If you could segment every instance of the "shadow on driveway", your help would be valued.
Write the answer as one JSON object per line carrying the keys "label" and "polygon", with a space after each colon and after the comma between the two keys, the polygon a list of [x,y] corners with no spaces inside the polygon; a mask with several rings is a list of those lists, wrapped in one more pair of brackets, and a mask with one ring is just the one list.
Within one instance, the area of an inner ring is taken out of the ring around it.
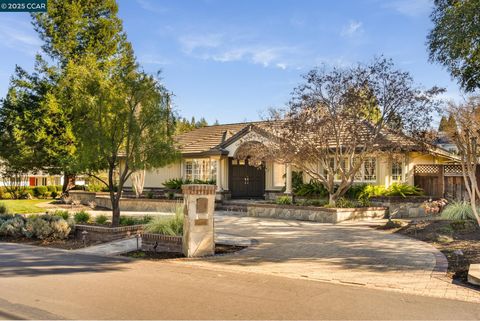
{"label": "shadow on driveway", "polygon": [[91,272],[99,272],[120,271],[126,268],[123,264],[131,262],[131,259],[120,257],[105,257],[93,255],[71,253],[62,250],[10,243],[0,243],[0,277],[33,276],[80,273]]}

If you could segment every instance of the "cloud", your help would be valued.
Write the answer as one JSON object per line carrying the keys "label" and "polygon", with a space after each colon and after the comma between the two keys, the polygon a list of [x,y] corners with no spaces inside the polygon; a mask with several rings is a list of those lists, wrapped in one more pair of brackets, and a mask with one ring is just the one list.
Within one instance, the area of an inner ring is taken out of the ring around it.
{"label": "cloud", "polygon": [[363,23],[355,20],[351,20],[348,24],[349,25],[344,26],[340,34],[345,37],[351,37],[355,35],[357,35],[363,32],[362,24]]}
{"label": "cloud", "polygon": [[295,54],[297,48],[286,46],[280,46],[260,44],[257,42],[244,36],[235,36],[216,33],[196,35],[186,35],[179,38],[179,42],[184,53],[190,56],[201,59],[215,61],[225,63],[232,62],[243,61],[268,67],[273,66],[281,69],[285,69],[290,65],[287,60],[291,54]]}
{"label": "cloud", "polygon": [[180,37],[179,40],[180,43],[184,52],[191,53],[195,50],[200,48],[214,48],[220,46],[222,43],[223,34],[203,34],[201,35],[189,35]]}
{"label": "cloud", "polygon": [[432,0],[394,0],[390,2],[384,3],[384,7],[392,9],[400,13],[401,14],[413,17],[425,15],[430,13],[432,9]]}
{"label": "cloud", "polygon": [[141,8],[147,11],[149,11],[153,13],[158,13],[162,14],[168,12],[168,9],[164,7],[158,5],[158,2],[154,2],[147,0],[137,0],[137,2]]}
{"label": "cloud", "polygon": [[3,20],[0,24],[0,44],[11,49],[17,50],[22,52],[33,56],[38,50],[42,44],[40,40],[33,30],[32,25],[25,23],[16,23],[13,21]]}

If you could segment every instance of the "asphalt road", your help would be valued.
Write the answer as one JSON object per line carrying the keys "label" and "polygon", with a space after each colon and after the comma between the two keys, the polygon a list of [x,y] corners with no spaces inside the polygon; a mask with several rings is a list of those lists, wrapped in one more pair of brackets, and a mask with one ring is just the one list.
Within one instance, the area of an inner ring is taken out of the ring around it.
{"label": "asphalt road", "polygon": [[221,272],[195,267],[189,267],[173,262],[132,261],[124,258],[112,258],[80,254],[66,253],[62,251],[10,244],[0,243],[0,318],[9,319],[311,319],[480,319],[480,305],[464,302],[402,294],[353,286],[340,285],[242,272]]}

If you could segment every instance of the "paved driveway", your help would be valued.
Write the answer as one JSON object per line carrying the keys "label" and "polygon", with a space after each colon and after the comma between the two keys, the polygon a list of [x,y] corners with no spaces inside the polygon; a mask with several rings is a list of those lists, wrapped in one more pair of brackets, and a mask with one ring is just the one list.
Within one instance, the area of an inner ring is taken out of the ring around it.
{"label": "paved driveway", "polygon": [[216,228],[219,233],[238,235],[258,240],[257,245],[234,255],[198,260],[176,261],[180,264],[194,265],[214,269],[260,273],[279,276],[357,285],[431,296],[450,298],[475,302],[480,302],[480,293],[451,283],[445,276],[446,258],[437,250],[428,244],[404,236],[391,234],[375,230],[368,227],[352,225],[336,225],[284,220],[277,220],[230,215],[224,212],[217,212]]}
{"label": "paved driveway", "polygon": [[45,249],[17,244],[0,243],[0,319],[208,319],[392,319],[469,319],[478,320],[480,316],[479,304],[357,287],[274,276],[264,274],[214,270],[188,265],[180,265],[172,261],[134,261],[122,258],[89,255],[53,249]]}

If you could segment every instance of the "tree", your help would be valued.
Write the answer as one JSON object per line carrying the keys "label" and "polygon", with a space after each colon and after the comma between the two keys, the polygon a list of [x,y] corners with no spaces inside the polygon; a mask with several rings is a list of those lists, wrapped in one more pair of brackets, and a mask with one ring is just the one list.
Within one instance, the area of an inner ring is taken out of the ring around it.
{"label": "tree", "polygon": [[[48,66],[45,59],[38,55],[35,73],[29,74],[18,66],[4,107],[10,110],[10,117],[8,121],[16,130],[17,140],[10,143],[26,144],[32,155],[30,161],[32,170],[37,169],[54,174],[65,173],[63,191],[67,191],[75,185],[75,173],[77,172],[75,148],[75,138],[72,130],[73,118],[72,109],[75,102],[68,95],[69,91],[58,87],[58,83],[63,76],[64,70],[68,63],[81,61],[87,54],[107,68],[112,59],[122,59],[119,53],[125,46],[126,37],[122,29],[122,23],[118,16],[118,7],[115,0],[85,1],[50,0],[48,4],[48,12],[32,14],[34,27],[43,41],[42,50],[55,67]],[[10,97],[19,96],[14,102]],[[28,153],[19,154],[30,158]],[[65,81],[62,86],[70,86]]]}
{"label": "tree", "polygon": [[[191,121],[189,121],[185,118],[178,117],[175,121],[176,125],[175,128],[176,128],[175,132],[176,134],[180,134],[185,133],[197,128],[205,127],[209,125],[205,118],[203,117],[199,120],[201,121],[196,121],[194,116],[191,119]],[[218,120],[217,123],[218,125]]]}
{"label": "tree", "polygon": [[[29,172],[46,171],[52,174],[60,174],[67,165],[72,155],[75,151],[74,139],[69,122],[54,93],[58,74],[55,68],[48,67],[41,57],[37,55],[34,73],[30,74],[21,68],[17,66],[15,73],[11,80],[9,89],[6,98],[1,101],[0,116],[0,156],[4,161],[5,176],[12,174],[26,176]],[[24,184],[16,179],[9,181]]]}
{"label": "tree", "polygon": [[469,196],[472,210],[479,225],[480,225],[480,216],[477,207],[477,200],[480,199],[480,193],[476,176],[478,160],[480,156],[480,152],[477,146],[480,138],[480,97],[470,97],[464,104],[458,104],[450,103],[449,109],[451,117],[455,119],[456,127],[449,127],[449,133],[455,142],[458,149],[462,167],[462,171],[467,192]]}
{"label": "tree", "polygon": [[[78,143],[78,159],[83,171],[103,182],[109,188],[112,207],[112,226],[119,225],[120,211],[119,203],[125,183],[134,172],[157,167],[161,167],[175,160],[178,156],[173,143],[173,117],[170,108],[170,98],[165,89],[157,79],[138,70],[133,58],[133,54],[130,50],[121,64],[114,63],[110,68],[105,68],[94,59],[86,57],[81,64],[69,63],[66,72],[67,76],[63,81],[69,83],[70,94],[76,104],[73,108],[75,120],[74,128]],[[108,181],[103,180],[97,174],[102,171],[108,171]],[[118,178],[116,183],[115,178],[116,173]]]}
{"label": "tree", "polygon": [[412,77],[408,73],[395,69],[392,61],[382,58],[378,58],[368,65],[359,65],[347,68],[315,69],[304,76],[305,82],[294,89],[293,96],[285,109],[273,109],[266,124],[260,125],[258,131],[269,140],[258,139],[264,144],[252,144],[258,147],[251,155],[262,158],[271,158],[291,164],[325,186],[330,196],[329,204],[334,206],[337,199],[349,189],[364,162],[369,161],[369,157],[381,152],[387,143],[390,152],[395,152],[407,144],[415,145],[405,134],[420,136],[427,129],[432,119],[431,114],[440,104],[432,98],[443,91],[436,87],[426,90],[422,90],[414,85]]}
{"label": "tree", "polygon": [[474,91],[480,89],[480,30],[479,26],[480,16],[480,1],[476,0],[434,0],[435,7],[431,16],[434,26],[427,37],[430,59],[432,61],[438,62],[446,67],[454,78],[458,80],[462,88],[467,91]]}
{"label": "tree", "polygon": [[438,129],[438,131],[443,132],[445,132],[447,130],[448,124],[447,118],[444,116],[442,116],[440,122]]}

